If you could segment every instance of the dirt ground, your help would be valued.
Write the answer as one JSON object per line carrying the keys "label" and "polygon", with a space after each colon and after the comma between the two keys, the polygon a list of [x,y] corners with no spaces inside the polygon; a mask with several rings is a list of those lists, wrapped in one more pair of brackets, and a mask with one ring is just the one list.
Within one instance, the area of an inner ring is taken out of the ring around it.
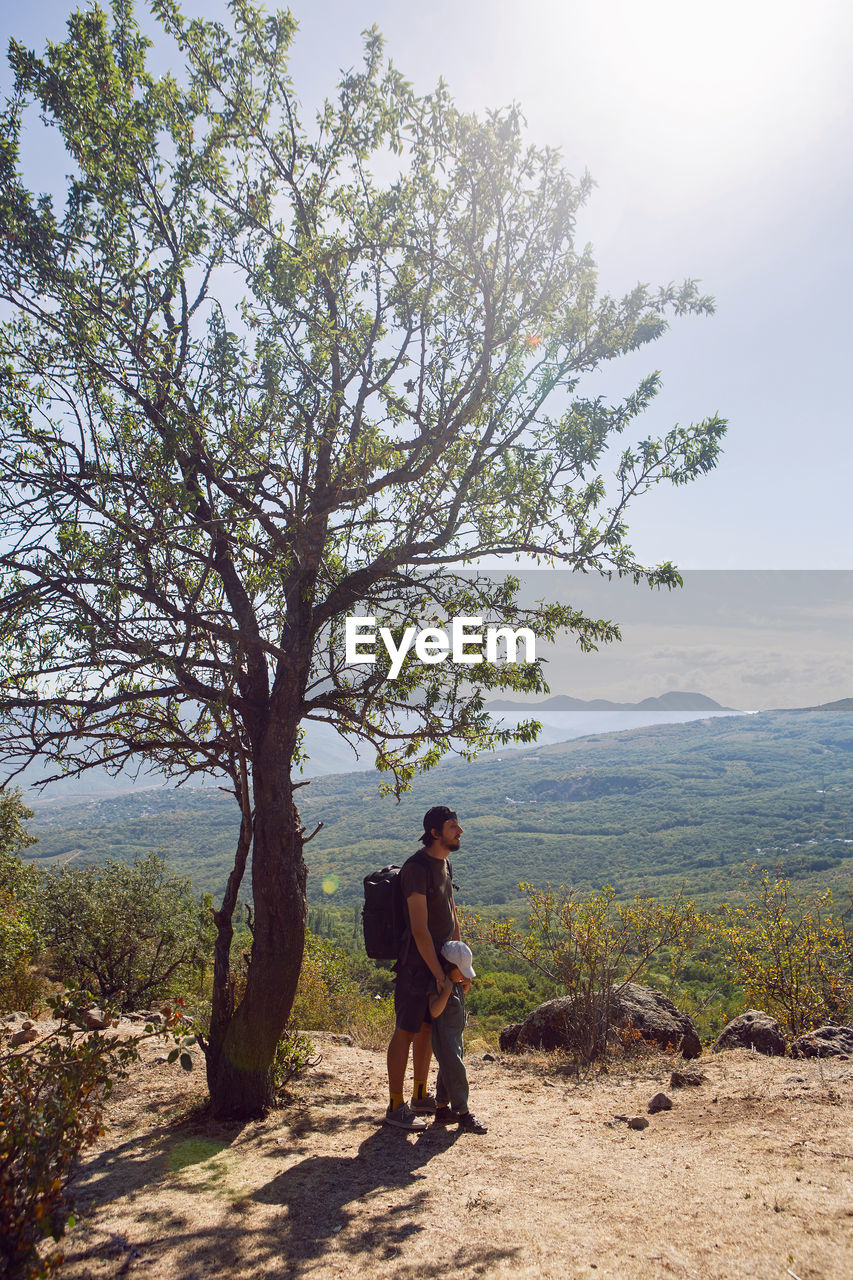
{"label": "dirt ground", "polygon": [[[309,1277],[435,1278],[526,1277],[548,1280],[667,1279],[851,1280],[853,1265],[853,1062],[773,1060],[741,1051],[705,1056],[695,1064],[708,1078],[700,1087],[671,1089],[672,1057],[644,1059],[591,1081],[574,1081],[552,1059],[469,1059],[472,1109],[490,1124],[486,1137],[435,1126],[413,1136],[380,1125],[385,1099],[384,1055],[317,1037],[322,1061],[299,1082],[293,1104],[255,1124],[215,1124],[192,1113],[204,1095],[202,1063],[191,1075],[153,1059],[164,1051],[146,1047],[144,1061],[109,1103],[106,1135],[88,1152],[75,1182],[79,1221],[63,1243],[67,1259],[60,1280],[143,1277],[161,1280]],[[673,1098],[673,1110],[648,1117],[649,1127],[637,1133],[613,1115],[646,1115],[649,1098],[661,1088]]]}

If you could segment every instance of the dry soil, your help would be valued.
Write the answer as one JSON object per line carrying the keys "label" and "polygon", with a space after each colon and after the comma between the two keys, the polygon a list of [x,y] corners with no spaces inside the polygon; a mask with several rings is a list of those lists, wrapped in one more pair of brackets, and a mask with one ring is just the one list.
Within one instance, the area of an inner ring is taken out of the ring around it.
{"label": "dry soil", "polygon": [[[195,1280],[219,1278],[352,1277],[452,1280],[487,1277],[739,1280],[851,1280],[853,1264],[853,1062],[772,1060],[743,1051],[705,1056],[694,1065],[708,1077],[700,1087],[671,1089],[668,1078],[677,1061],[663,1056],[636,1061],[593,1080],[576,1081],[552,1058],[469,1060],[473,1110],[490,1124],[486,1137],[434,1126],[415,1136],[381,1125],[386,1087],[383,1054],[317,1037],[321,1061],[299,1082],[293,1103],[256,1124],[216,1124],[202,1118],[203,1064],[190,1074],[160,1061],[164,1050],[146,1046],[143,1062],[109,1102],[106,1135],[86,1155],[74,1184],[80,1219],[63,1243],[66,1259],[60,1280],[103,1280],[107,1277]],[[646,1115],[649,1098],[661,1088],[673,1098],[673,1109],[650,1117],[647,1129],[636,1133],[614,1115]]]}

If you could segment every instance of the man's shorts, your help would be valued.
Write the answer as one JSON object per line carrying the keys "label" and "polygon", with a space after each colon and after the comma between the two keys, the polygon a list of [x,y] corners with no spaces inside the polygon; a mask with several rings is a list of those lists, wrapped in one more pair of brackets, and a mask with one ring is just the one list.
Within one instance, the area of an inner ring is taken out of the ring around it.
{"label": "man's shorts", "polygon": [[430,1023],[429,999],[432,976],[426,965],[406,965],[399,965],[396,976],[394,997],[396,1021],[396,1026],[410,1034],[419,1032],[423,1023]]}

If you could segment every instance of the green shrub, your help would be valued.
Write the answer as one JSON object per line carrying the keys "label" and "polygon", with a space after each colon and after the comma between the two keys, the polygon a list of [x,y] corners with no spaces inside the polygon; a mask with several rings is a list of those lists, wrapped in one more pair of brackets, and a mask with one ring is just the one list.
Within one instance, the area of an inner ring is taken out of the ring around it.
{"label": "green shrub", "polygon": [[42,940],[24,905],[11,901],[0,891],[0,1013],[16,1010],[32,1011],[40,1001],[44,990],[44,978],[37,965],[42,949]]}
{"label": "green shrub", "polygon": [[37,968],[43,948],[43,941],[39,925],[38,892],[39,872],[21,860],[20,850],[35,842],[23,825],[33,814],[21,803],[20,792],[0,790],[0,1013],[16,1009],[30,1010],[39,1002],[43,989],[43,976]]}
{"label": "green shrub", "polygon": [[467,994],[466,1001],[469,1012],[476,1018],[482,1027],[490,1029],[495,1021],[502,1025],[522,1021],[539,1002],[531,994],[531,984],[523,975],[498,971],[484,971],[476,966],[477,977]]}
{"label": "green shrub", "polygon": [[[80,1152],[100,1135],[102,1111],[115,1079],[124,1077],[138,1056],[136,1041],[101,1032],[79,1033],[81,1004],[66,1001],[59,1030],[37,1043],[17,1048],[10,1044],[13,1029],[0,1023],[0,1272],[11,1280],[31,1280],[46,1275],[63,1260],[58,1255],[45,1262],[39,1257],[38,1246],[47,1236],[59,1241],[72,1219],[68,1188]],[[54,1008],[55,1015],[60,1012],[59,1001]]]}
{"label": "green shrub", "polygon": [[296,1078],[311,1066],[317,1065],[319,1058],[314,1058],[314,1047],[309,1037],[300,1032],[285,1031],[277,1044],[273,1064],[273,1071],[277,1098],[280,1103],[287,1099],[287,1087],[292,1080]]}
{"label": "green shrub", "polygon": [[853,1007],[853,983],[849,932],[842,917],[835,911],[830,890],[817,894],[796,894],[788,879],[754,867],[749,878],[740,885],[751,896],[742,905],[722,904],[715,927],[728,965],[738,977],[749,1003],[776,1017],[789,1037],[796,1037],[829,1020],[845,1018]]}
{"label": "green shrub", "polygon": [[361,1048],[384,1048],[394,1031],[393,998],[364,991],[353,975],[350,960],[343,950],[327,939],[308,933],[302,967],[289,1025],[308,1031],[315,1030],[335,1031],[352,1035]]}
{"label": "green shrub", "polygon": [[[513,920],[486,922],[473,915],[466,915],[466,926],[475,939],[521,957],[544,975],[554,988],[571,999],[571,1014],[566,1017],[566,1038],[569,1049],[578,1064],[588,1065],[607,1051],[612,994],[622,984],[648,976],[652,959],[674,971],[701,926],[695,908],[679,894],[665,903],[640,893],[629,903],[617,902],[614,889],[608,885],[598,892],[582,894],[572,887],[538,889],[523,883],[528,909],[527,929],[519,929]],[[490,1025],[488,1013],[483,1019],[485,1029]]]}
{"label": "green shrub", "polygon": [[202,981],[215,936],[210,897],[197,898],[188,879],[169,875],[163,857],[152,853],[129,864],[109,860],[98,866],[64,867],[60,873],[45,877],[42,895],[45,940],[49,949],[51,976],[70,986],[90,989],[102,1001],[115,1003],[125,1012],[198,988]]}

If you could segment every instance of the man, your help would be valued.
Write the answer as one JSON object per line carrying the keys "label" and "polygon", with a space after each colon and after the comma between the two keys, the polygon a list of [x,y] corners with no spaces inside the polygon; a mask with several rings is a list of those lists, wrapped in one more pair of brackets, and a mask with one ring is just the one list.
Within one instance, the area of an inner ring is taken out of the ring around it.
{"label": "man", "polygon": [[[426,1091],[431,1054],[431,1031],[429,1007],[431,980],[441,992],[448,983],[440,956],[441,947],[449,939],[459,940],[460,933],[447,861],[450,854],[458,850],[463,832],[455,812],[446,806],[434,806],[424,817],[423,849],[407,860],[399,874],[407,928],[405,941],[396,968],[395,995],[396,1028],[387,1053],[390,1101],[384,1123],[411,1131],[423,1130],[427,1125],[422,1115],[435,1112],[435,1099]],[[413,1056],[414,1087],[411,1105],[406,1104],[402,1093],[410,1048]]]}

